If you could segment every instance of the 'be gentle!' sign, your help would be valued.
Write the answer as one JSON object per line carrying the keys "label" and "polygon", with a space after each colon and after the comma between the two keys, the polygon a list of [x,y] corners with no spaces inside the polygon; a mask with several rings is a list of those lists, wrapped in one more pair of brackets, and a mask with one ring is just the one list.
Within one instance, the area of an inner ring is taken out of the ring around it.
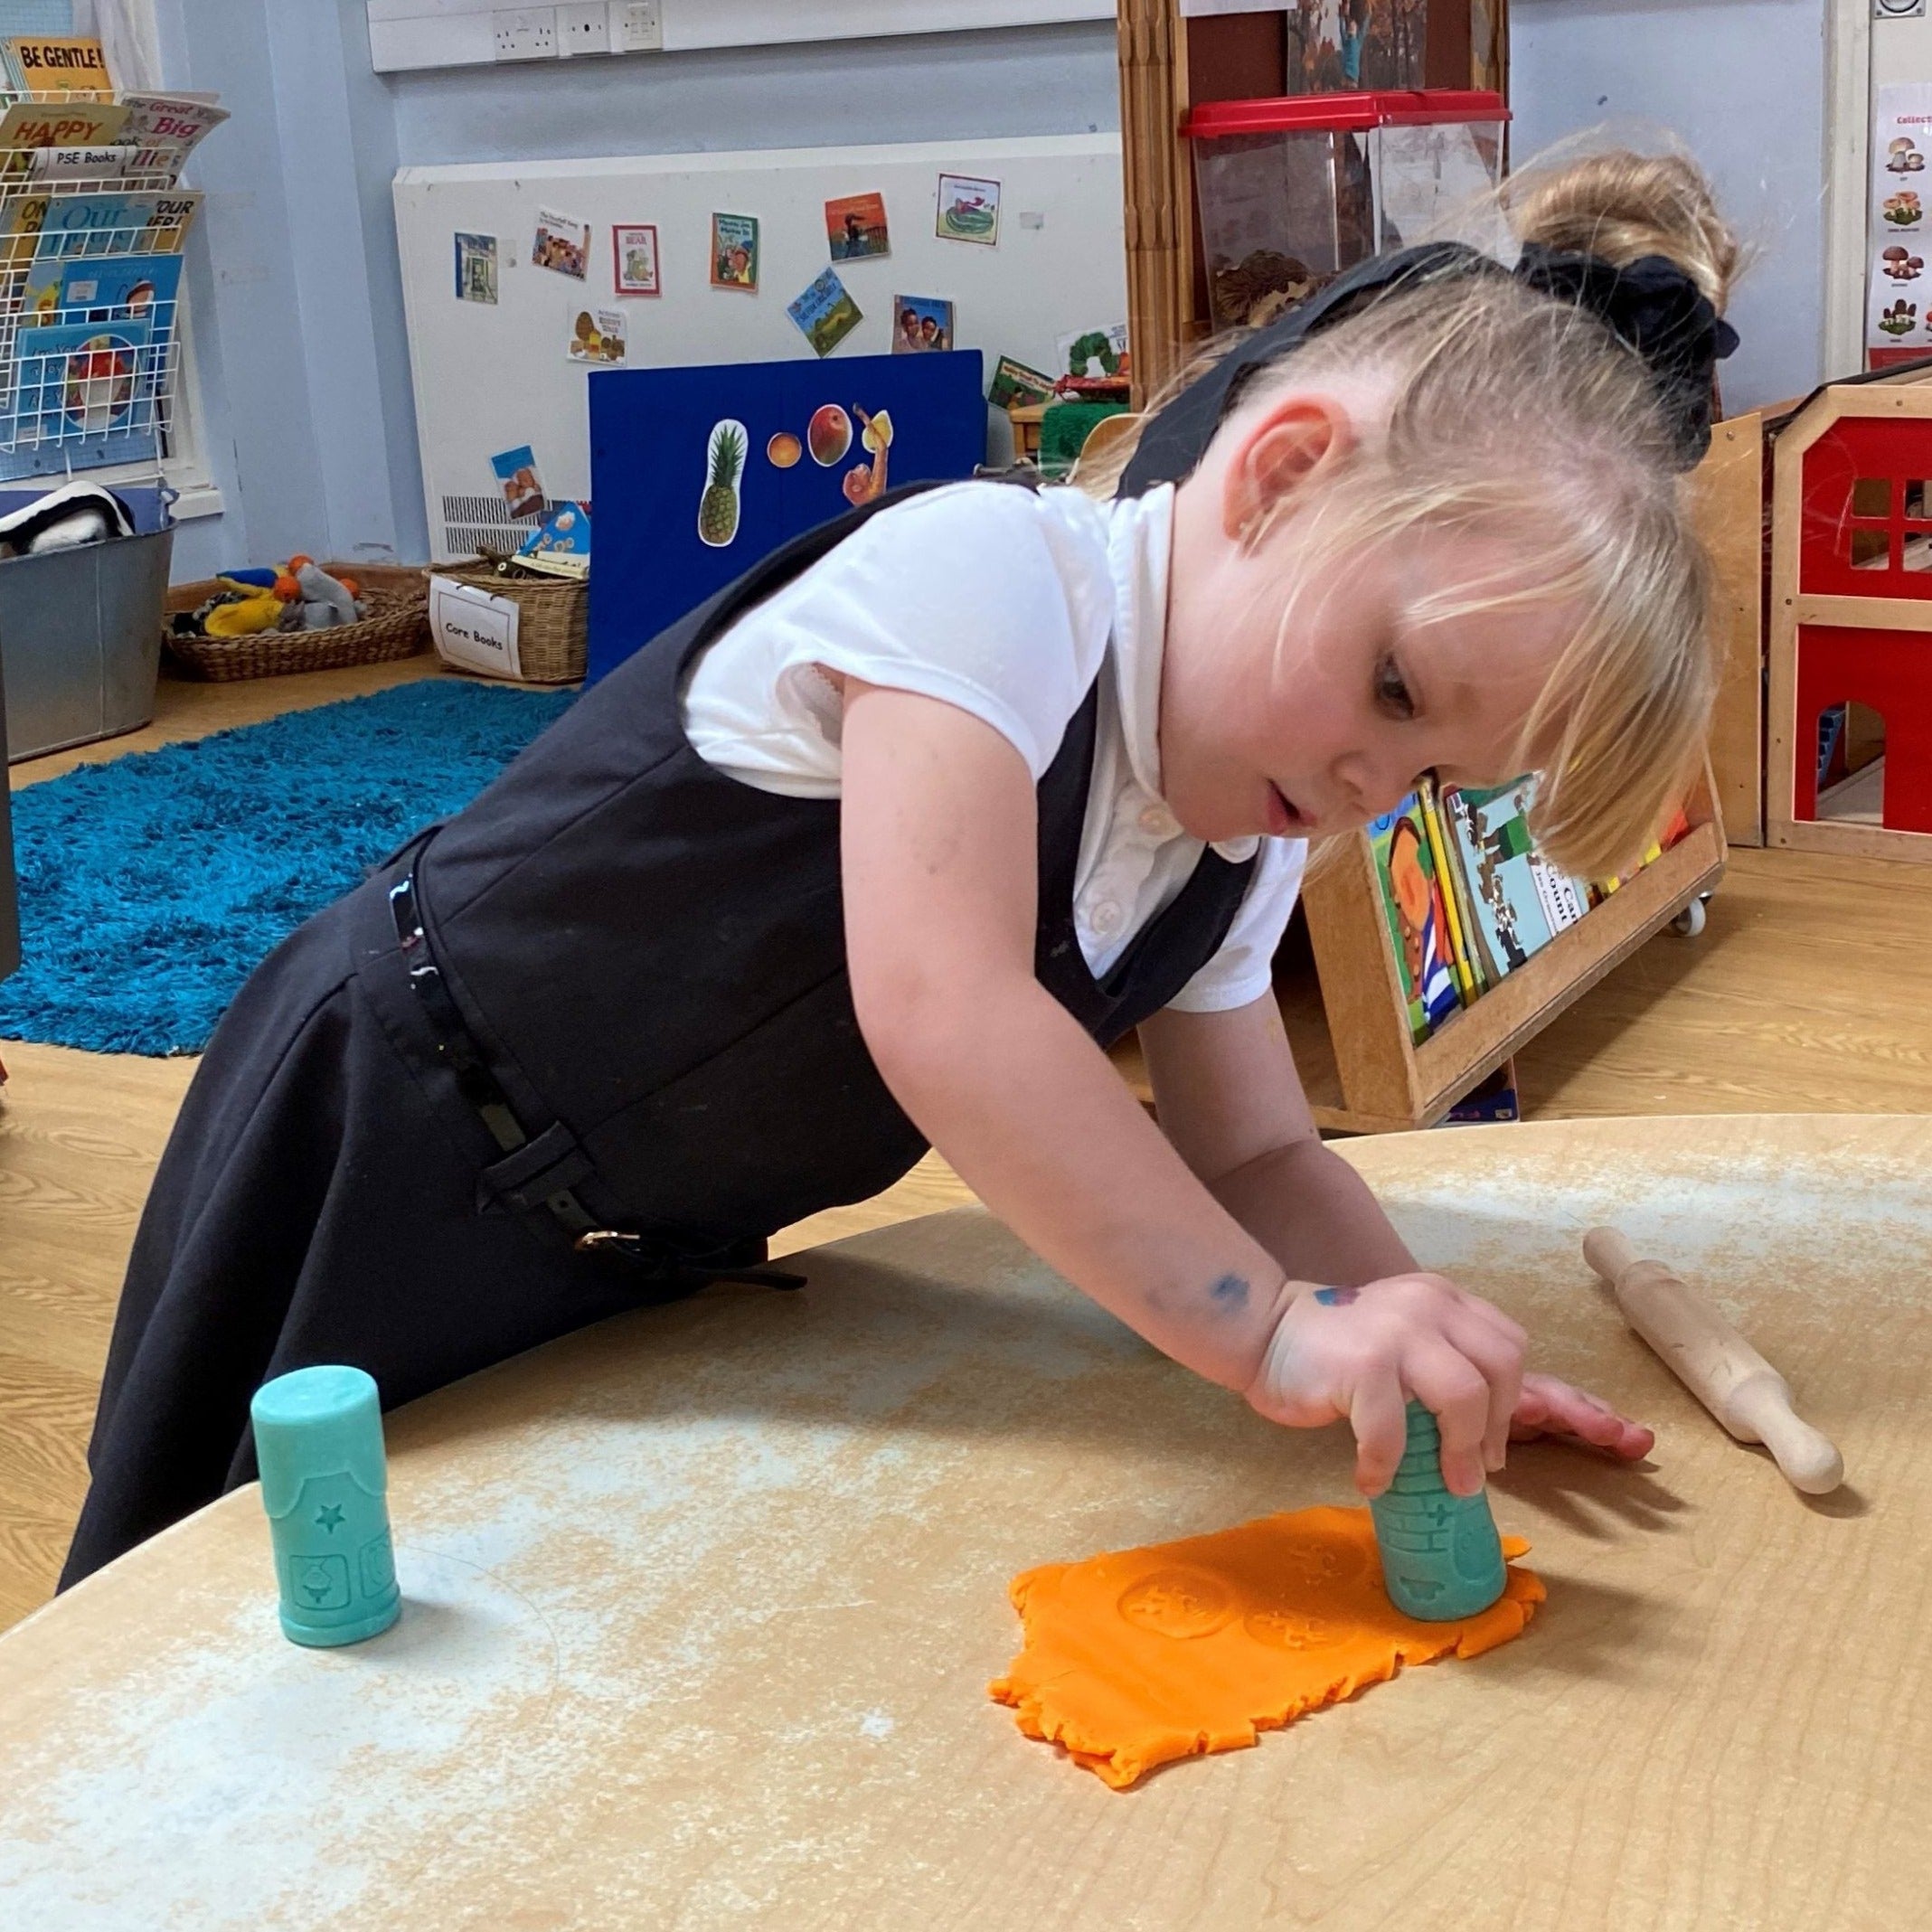
{"label": "'be gentle!' sign", "polygon": [[435,647],[440,658],[456,668],[485,675],[517,678],[521,674],[518,637],[519,608],[514,601],[452,579],[436,575],[430,578],[429,614]]}

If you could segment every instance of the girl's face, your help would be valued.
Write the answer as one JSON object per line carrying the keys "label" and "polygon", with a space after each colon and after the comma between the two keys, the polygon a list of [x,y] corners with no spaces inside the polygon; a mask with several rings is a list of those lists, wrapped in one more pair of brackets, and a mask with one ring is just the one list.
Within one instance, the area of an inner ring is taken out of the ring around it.
{"label": "girl's face", "polygon": [[1335,562],[1297,561],[1299,533],[1293,521],[1251,547],[1241,540],[1255,514],[1286,489],[1319,489],[1352,436],[1346,411],[1331,402],[1213,449],[1177,494],[1160,723],[1163,794],[1180,822],[1192,835],[1213,842],[1256,834],[1325,835],[1357,827],[1393,809],[1428,771],[1445,784],[1503,784],[1514,777],[1519,732],[1575,622],[1575,612],[1550,604],[1418,623],[1416,604],[1467,584],[1515,586],[1532,566],[1500,542],[1466,534],[1436,533]]}

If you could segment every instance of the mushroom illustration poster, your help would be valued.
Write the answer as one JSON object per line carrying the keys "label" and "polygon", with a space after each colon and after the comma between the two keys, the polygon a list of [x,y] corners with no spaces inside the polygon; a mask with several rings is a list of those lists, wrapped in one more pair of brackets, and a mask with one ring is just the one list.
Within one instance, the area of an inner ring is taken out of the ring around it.
{"label": "mushroom illustration poster", "polygon": [[1868,227],[1866,366],[1879,368],[1932,353],[1932,308],[1927,297],[1932,283],[1925,269],[1932,254],[1925,200],[1932,192],[1927,159],[1932,153],[1932,83],[1883,86],[1877,90]]}

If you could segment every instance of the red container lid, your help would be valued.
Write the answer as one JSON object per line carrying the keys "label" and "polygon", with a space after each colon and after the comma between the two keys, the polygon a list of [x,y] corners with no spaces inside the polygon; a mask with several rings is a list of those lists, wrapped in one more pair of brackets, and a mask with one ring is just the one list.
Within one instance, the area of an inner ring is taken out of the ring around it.
{"label": "red container lid", "polygon": [[1348,92],[1201,103],[1189,109],[1181,130],[1190,139],[1210,139],[1268,133],[1360,132],[1380,126],[1507,122],[1512,117],[1499,92],[1467,90],[1412,90]]}

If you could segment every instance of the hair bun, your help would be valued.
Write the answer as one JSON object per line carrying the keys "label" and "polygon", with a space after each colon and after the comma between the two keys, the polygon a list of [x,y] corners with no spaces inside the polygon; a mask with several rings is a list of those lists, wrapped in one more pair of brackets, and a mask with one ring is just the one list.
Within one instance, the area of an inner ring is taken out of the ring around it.
{"label": "hair bun", "polygon": [[1644,155],[1629,149],[1611,149],[1563,163],[1535,163],[1503,184],[1501,197],[1518,240],[1559,253],[1592,256],[1622,269],[1650,257],[1663,257],[1682,269],[1715,310],[1722,314],[1741,264],[1738,240],[1720,216],[1709,182],[1696,164],[1682,155]]}

